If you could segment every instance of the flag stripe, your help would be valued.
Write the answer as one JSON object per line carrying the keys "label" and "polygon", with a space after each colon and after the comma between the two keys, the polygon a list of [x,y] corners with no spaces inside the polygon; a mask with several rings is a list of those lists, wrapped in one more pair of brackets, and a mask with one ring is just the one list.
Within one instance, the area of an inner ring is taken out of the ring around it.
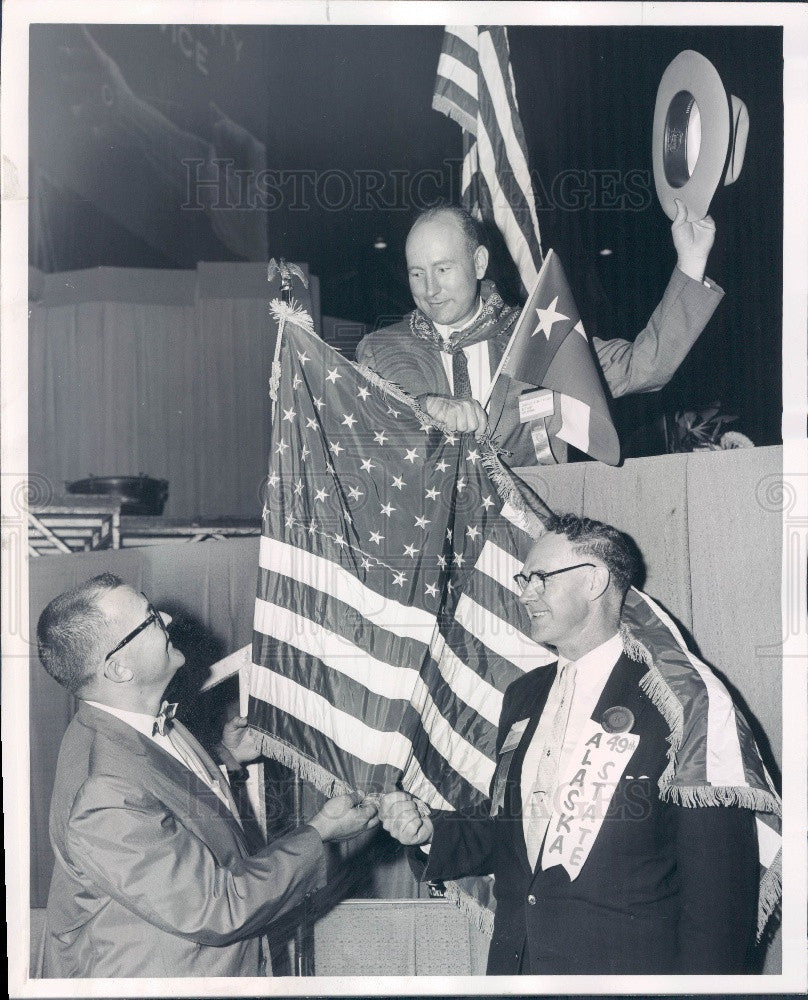
{"label": "flag stripe", "polygon": [[455,614],[456,621],[479,642],[506,659],[524,672],[553,661],[557,658],[545,650],[542,658],[540,647],[517,630],[510,624],[464,594],[458,602]]}
{"label": "flag stripe", "polygon": [[321,557],[310,551],[264,535],[260,539],[259,562],[260,567],[299,581],[328,595],[354,608],[374,625],[381,621],[387,630],[398,636],[429,644],[436,622],[435,616],[423,609],[402,604],[389,597],[384,597],[363,583],[355,576],[336,562]]}

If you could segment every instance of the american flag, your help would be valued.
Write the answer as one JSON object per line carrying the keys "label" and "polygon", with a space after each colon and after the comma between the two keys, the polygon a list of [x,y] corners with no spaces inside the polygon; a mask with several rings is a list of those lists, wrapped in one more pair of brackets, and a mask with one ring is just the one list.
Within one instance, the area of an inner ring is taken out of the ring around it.
{"label": "american flag", "polygon": [[546,419],[546,432],[609,465],[617,465],[620,459],[619,438],[612,422],[607,401],[593,354],[561,262],[552,249],[548,253],[516,325],[498,371],[520,381],[542,387],[552,394]]}
{"label": "american flag", "polygon": [[[272,311],[279,322],[279,366],[259,570],[248,706],[249,722],[261,735],[264,754],[289,765],[328,794],[338,789],[390,790],[399,784],[436,809],[476,810],[485,804],[494,770],[496,734],[504,690],[521,673],[556,660],[532,639],[513,579],[550,512],[499,464],[488,443],[440,432],[410,398],[368,370],[347,361],[315,336],[309,317],[275,301]],[[716,675],[689,652],[673,621],[646,595],[631,589],[626,599],[621,626],[625,650],[649,666],[641,685],[671,727],[671,762],[660,782],[660,795],[687,806],[739,805],[756,811],[761,863],[759,932],[780,895],[780,805],[747,723]],[[450,893],[476,915],[481,926],[491,927],[491,880],[465,880],[450,887]]]}
{"label": "american flag", "polygon": [[528,166],[525,139],[519,114],[510,60],[507,29],[501,26],[452,26],[446,28],[438,67],[432,107],[458,122],[463,132],[464,155],[462,177],[462,204],[480,219],[493,218],[502,233],[509,251],[518,268],[525,295],[532,286],[542,262],[542,251],[534,196]]}
{"label": "american flag", "polygon": [[[249,709],[250,723],[264,734],[264,752],[294,766],[326,792],[342,786],[368,791],[392,790],[398,781],[433,807],[456,808],[482,801],[488,792],[502,691],[513,678],[536,664],[536,645],[503,615],[501,590],[514,585],[498,576],[487,539],[494,527],[508,531],[500,498],[485,467],[492,469],[502,489],[517,490],[488,443],[440,432],[412,400],[369,371],[345,360],[308,330],[304,319],[284,319],[284,306],[274,306],[282,324],[280,368],[260,551]],[[484,566],[493,586],[478,595],[480,571]],[[481,639],[478,655],[472,655],[475,634]]]}

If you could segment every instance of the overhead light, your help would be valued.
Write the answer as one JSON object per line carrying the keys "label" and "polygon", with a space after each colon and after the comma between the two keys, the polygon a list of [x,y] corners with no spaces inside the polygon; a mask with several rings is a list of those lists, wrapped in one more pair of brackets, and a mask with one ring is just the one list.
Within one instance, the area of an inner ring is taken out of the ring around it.
{"label": "overhead light", "polygon": [[604,257],[612,255],[614,251],[610,248],[603,248],[598,252],[600,256]]}
{"label": "overhead light", "polygon": [[388,248],[388,244],[384,237],[378,234],[374,239],[373,245],[374,249],[379,250],[384,250]]}

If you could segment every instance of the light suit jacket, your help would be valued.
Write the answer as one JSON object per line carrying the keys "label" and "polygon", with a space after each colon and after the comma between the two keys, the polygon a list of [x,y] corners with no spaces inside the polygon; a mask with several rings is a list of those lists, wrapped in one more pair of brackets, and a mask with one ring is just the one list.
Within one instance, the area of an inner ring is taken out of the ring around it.
{"label": "light suit jacket", "polygon": [[[708,286],[694,280],[675,268],[664,294],[646,326],[633,340],[593,338],[593,347],[612,397],[659,390],[668,383],[705,327],[723,296],[723,290],[713,283]],[[357,360],[416,397],[425,394],[450,395],[450,389],[438,348],[434,343],[414,337],[410,329],[408,316],[402,322],[367,335],[357,346]],[[535,387],[506,377],[499,377],[488,405],[488,426],[496,445],[511,454],[505,456],[511,466],[536,465],[536,458],[529,425],[519,421],[518,398],[523,392]],[[495,372],[510,338],[511,327],[505,336],[492,336],[488,342],[491,373]]]}
{"label": "light suit jacket", "polygon": [[307,825],[250,856],[241,826],[230,810],[203,781],[149,739],[111,714],[82,703],[62,741],[50,814],[50,836],[56,859],[49,895],[40,975],[47,977],[101,977],[252,976],[262,973],[261,938],[265,926],[325,885],[325,852],[318,832]]}

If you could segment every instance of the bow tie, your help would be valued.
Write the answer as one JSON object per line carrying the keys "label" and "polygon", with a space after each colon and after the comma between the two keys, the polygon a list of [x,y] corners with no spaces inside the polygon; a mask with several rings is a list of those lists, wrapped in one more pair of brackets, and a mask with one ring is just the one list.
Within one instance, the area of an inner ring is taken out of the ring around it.
{"label": "bow tie", "polygon": [[178,707],[178,703],[170,703],[164,700],[161,705],[160,711],[155,719],[152,735],[157,734],[164,735],[166,723],[174,719]]}

